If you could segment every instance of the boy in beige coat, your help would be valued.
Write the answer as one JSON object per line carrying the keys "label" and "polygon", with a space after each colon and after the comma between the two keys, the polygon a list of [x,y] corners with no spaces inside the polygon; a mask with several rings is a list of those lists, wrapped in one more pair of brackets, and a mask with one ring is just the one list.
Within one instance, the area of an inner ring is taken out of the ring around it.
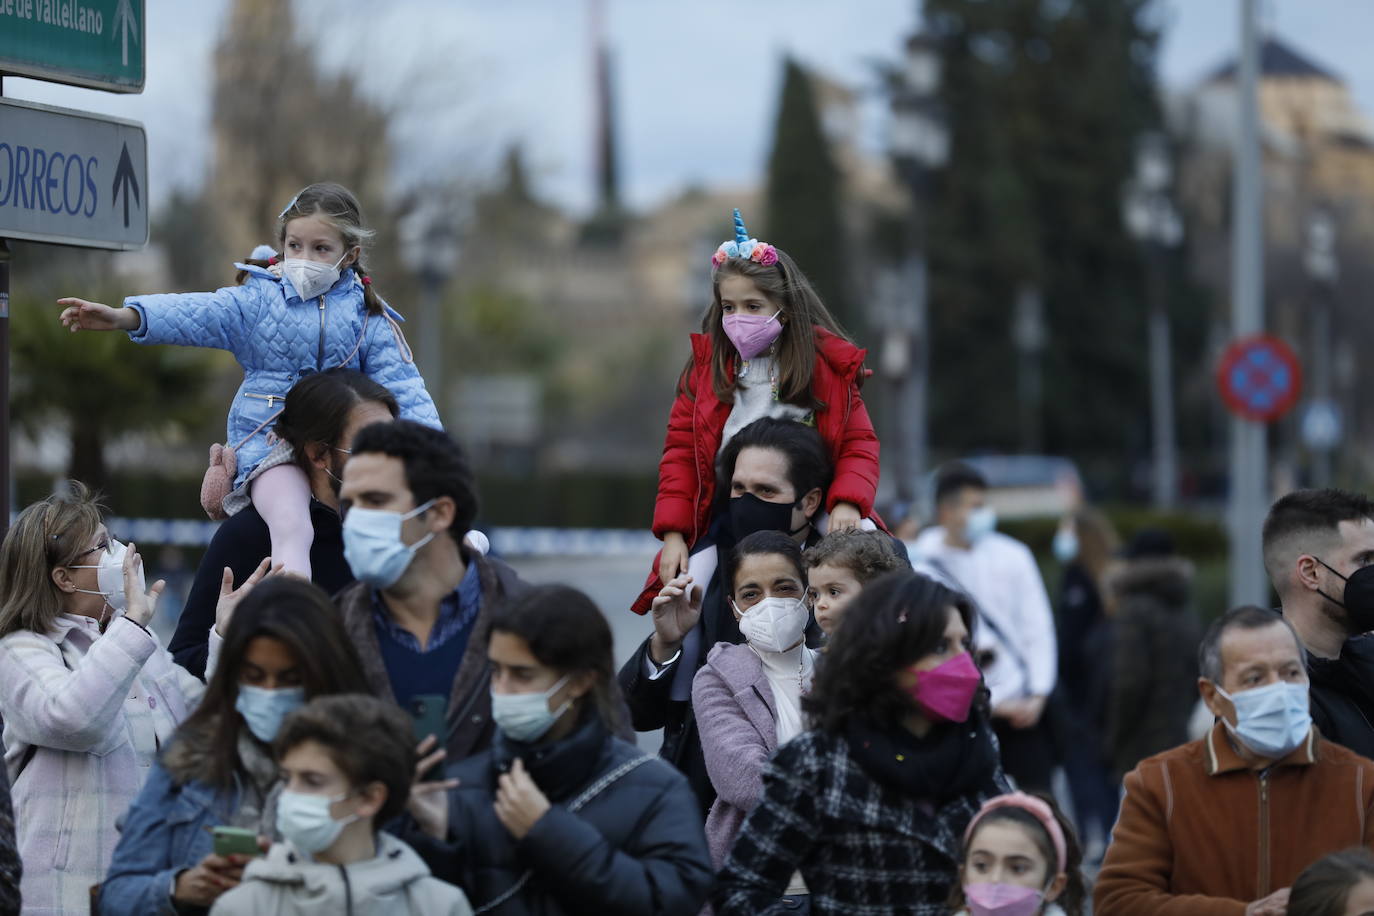
{"label": "boy in beige coat", "polygon": [[471,916],[472,911],[462,891],[431,876],[428,867],[409,846],[375,827],[396,817],[406,805],[416,763],[410,720],[397,706],[360,694],[318,697],[287,717],[274,744],[284,783],[277,810],[277,827],[284,840],[272,846],[266,857],[248,864],[240,885],[219,897],[211,911],[212,916],[243,916],[334,913],[355,916],[410,914],[417,916]]}

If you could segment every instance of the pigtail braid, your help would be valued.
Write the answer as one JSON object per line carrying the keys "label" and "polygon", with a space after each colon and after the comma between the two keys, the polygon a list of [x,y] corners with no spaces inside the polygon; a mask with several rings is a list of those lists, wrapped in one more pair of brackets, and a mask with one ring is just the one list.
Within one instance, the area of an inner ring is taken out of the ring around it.
{"label": "pigtail braid", "polygon": [[385,310],[382,300],[375,291],[360,258],[351,265],[363,286],[364,301],[369,315],[383,315]]}
{"label": "pigtail braid", "polygon": [[[278,259],[263,259],[245,258],[241,263],[266,269],[276,263]],[[242,285],[251,274],[246,270],[241,269],[237,272],[235,280],[236,285]]]}

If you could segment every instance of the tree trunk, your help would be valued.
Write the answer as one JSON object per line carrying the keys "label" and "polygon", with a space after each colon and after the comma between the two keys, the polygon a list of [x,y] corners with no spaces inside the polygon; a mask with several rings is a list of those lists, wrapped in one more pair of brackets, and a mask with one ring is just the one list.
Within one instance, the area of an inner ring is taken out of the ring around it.
{"label": "tree trunk", "polygon": [[72,417],[71,450],[69,465],[69,476],[84,483],[93,490],[107,491],[109,480],[104,458],[104,448],[103,433],[98,424],[91,423],[78,417]]}

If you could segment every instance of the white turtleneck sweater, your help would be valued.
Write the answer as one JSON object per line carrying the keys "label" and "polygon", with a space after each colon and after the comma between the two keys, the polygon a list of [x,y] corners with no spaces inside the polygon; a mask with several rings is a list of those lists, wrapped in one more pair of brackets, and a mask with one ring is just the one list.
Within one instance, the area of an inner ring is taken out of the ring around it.
{"label": "white turtleneck sweater", "polygon": [[[793,648],[780,653],[760,651],[750,646],[762,662],[763,670],[773,694],[776,713],[776,743],[779,748],[804,730],[800,706],[801,697],[809,691],[814,673],[816,650],[808,649],[803,642]],[[785,892],[788,896],[809,894],[809,892],[799,871],[794,873]]]}

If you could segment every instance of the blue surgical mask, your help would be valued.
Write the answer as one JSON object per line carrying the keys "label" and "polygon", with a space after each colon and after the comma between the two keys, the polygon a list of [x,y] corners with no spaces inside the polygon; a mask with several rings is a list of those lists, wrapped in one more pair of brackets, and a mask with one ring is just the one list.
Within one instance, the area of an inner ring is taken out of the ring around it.
{"label": "blue surgical mask", "polygon": [[1309,705],[1309,685],[1305,683],[1279,682],[1238,692],[1233,696],[1216,684],[1216,691],[1231,702],[1236,710],[1237,724],[1233,727],[1229,721],[1223,720],[1234,736],[1255,754],[1272,759],[1279,759],[1299,747],[1307,737],[1312,727]]}
{"label": "blue surgical mask", "polygon": [[1056,534],[1053,540],[1052,548],[1054,556],[1059,563],[1066,565],[1077,559],[1080,547],[1076,533],[1071,529],[1060,529]]}
{"label": "blue surgical mask", "polygon": [[965,536],[969,543],[975,543],[996,529],[997,521],[996,510],[991,506],[985,505],[970,511],[965,524]]}
{"label": "blue surgical mask", "polygon": [[264,743],[269,743],[274,740],[285,717],[306,702],[304,687],[295,687],[271,689],[239,684],[235,706],[254,736]]}
{"label": "blue surgical mask", "polygon": [[521,743],[535,742],[544,736],[558,719],[571,705],[571,699],[565,701],[556,712],[549,709],[549,699],[568,682],[570,676],[566,675],[547,690],[539,693],[504,694],[492,693],[492,716],[495,723],[508,738]]}
{"label": "blue surgical mask", "polygon": [[356,813],[341,819],[334,819],[330,810],[332,803],[348,799],[350,792],[333,797],[282,790],[278,799],[276,815],[276,826],[279,833],[300,851],[312,856],[332,846],[345,826],[360,819]]}
{"label": "blue surgical mask", "polygon": [[353,507],[349,509],[343,523],[344,556],[356,578],[377,588],[386,589],[399,580],[409,566],[418,550],[435,537],[433,531],[410,546],[402,542],[402,525],[404,521],[419,515],[428,509],[436,501],[432,499],[407,513],[402,513]]}

